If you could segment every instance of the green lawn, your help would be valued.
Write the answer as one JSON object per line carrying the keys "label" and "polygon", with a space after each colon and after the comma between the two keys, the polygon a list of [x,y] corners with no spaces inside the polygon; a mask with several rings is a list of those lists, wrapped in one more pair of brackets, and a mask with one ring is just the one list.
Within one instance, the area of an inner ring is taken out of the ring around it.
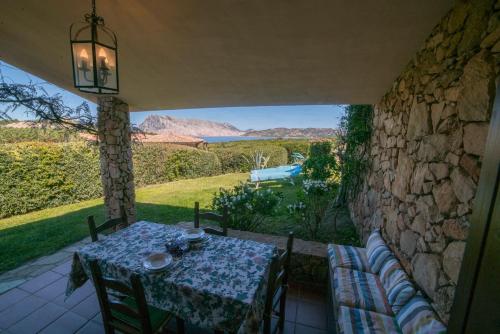
{"label": "green lawn", "polygon": [[[52,253],[87,236],[89,231],[86,222],[87,216],[94,215],[97,222],[103,221],[104,217],[103,199],[96,199],[39,211],[0,220],[0,272],[14,268],[31,259]],[[248,173],[234,174],[179,181],[137,189],[136,193],[137,209],[137,219],[173,224],[183,220],[192,220],[194,202],[199,201],[202,207],[210,205],[213,194],[221,187],[230,187],[248,179]]]}
{"label": "green lawn", "polygon": [[[89,231],[86,222],[87,215],[95,215],[97,223],[102,221],[104,212],[102,198],[78,203],[52,208],[0,220],[0,273],[14,268],[31,259],[52,253],[87,236]],[[168,224],[174,224],[180,221],[192,221],[193,207],[195,201],[200,201],[201,207],[209,208],[213,195],[220,187],[230,187],[248,179],[248,173],[240,173],[178,181],[137,189],[136,194],[138,220],[146,220]],[[296,187],[287,182],[265,182],[261,187],[269,187],[284,194],[285,200],[276,216],[271,218],[259,228],[257,232],[286,235],[291,230],[296,232],[297,237],[307,239],[307,235],[303,229],[288,218],[286,205],[295,200]],[[349,224],[343,224],[346,226],[335,233],[330,226],[325,227],[325,233],[322,233],[321,241],[355,242],[355,232]],[[341,221],[348,220],[347,212],[343,212],[340,216]]]}

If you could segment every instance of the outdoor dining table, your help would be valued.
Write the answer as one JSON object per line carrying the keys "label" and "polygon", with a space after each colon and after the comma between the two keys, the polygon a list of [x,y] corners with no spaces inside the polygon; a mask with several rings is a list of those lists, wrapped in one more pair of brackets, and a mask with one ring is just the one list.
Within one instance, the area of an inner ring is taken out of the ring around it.
{"label": "outdoor dining table", "polygon": [[231,332],[246,333],[257,333],[262,319],[269,270],[272,257],[278,252],[274,245],[228,237],[208,235],[205,242],[191,249],[178,258],[174,258],[173,264],[166,269],[158,272],[147,271],[143,266],[143,261],[150,253],[165,252],[165,244],[170,240],[181,237],[185,231],[180,227],[141,221],[126,228],[113,233],[98,241],[86,245],[75,252],[66,292],[67,297],[90,278],[89,260],[98,259],[103,275],[128,282],[131,274],[136,273],[140,275],[148,304],[170,312],[196,326]]}

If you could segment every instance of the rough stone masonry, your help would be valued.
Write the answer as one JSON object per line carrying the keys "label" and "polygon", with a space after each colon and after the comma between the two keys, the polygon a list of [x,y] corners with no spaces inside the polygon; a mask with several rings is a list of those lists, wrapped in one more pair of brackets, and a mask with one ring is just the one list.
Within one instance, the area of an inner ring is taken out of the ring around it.
{"label": "rough stone masonry", "polygon": [[407,271],[431,300],[440,317],[447,323],[454,295],[469,228],[469,221],[478,182],[495,91],[495,79],[500,69],[500,1],[477,0],[473,1],[459,1],[434,29],[422,48],[414,57],[374,109],[373,130],[370,146],[370,167],[361,190],[350,205],[352,217],[364,239],[375,227],[380,227],[385,238]]}
{"label": "rough stone masonry", "polygon": [[100,97],[98,101],[98,120],[97,124],[98,130],[100,158],[101,180],[103,185],[106,215],[107,219],[120,217],[120,206],[123,206],[126,212],[129,223],[134,223],[136,218],[134,178],[133,171],[131,143],[131,130],[128,105],[117,98],[109,97]]}

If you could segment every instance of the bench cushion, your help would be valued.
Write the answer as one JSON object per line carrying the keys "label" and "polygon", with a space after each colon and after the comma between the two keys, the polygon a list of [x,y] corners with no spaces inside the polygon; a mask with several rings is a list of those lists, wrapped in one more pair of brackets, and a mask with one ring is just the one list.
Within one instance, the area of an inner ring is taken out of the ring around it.
{"label": "bench cushion", "polygon": [[380,271],[379,277],[384,287],[387,292],[393,288],[396,284],[403,280],[408,278],[405,272],[402,268],[398,261],[395,257],[391,256],[383,265]]}
{"label": "bench cushion", "polygon": [[388,302],[382,283],[376,275],[359,271],[339,267],[335,269],[333,277],[333,288],[335,299],[339,306],[342,305],[381,313],[389,315],[393,314],[392,309]]}
{"label": "bench cushion", "polygon": [[389,304],[390,304],[394,313],[396,314],[400,311],[403,306],[407,304],[410,299],[415,295],[416,291],[412,283],[407,279],[403,279],[394,285],[388,290],[386,292]]}
{"label": "bench cushion", "polygon": [[437,318],[430,304],[426,301],[424,297],[420,295],[416,295],[404,306],[396,316],[396,321],[404,334],[427,334],[444,333],[446,332],[446,328]]}
{"label": "bench cushion", "polygon": [[372,273],[379,273],[382,266],[389,257],[391,257],[391,251],[384,241],[381,235],[379,230],[375,230],[368,239],[367,244],[367,256],[370,267]]}
{"label": "bench cushion", "polygon": [[349,268],[360,271],[370,272],[370,268],[366,254],[366,249],[350,246],[339,245],[333,244],[328,244],[328,254],[330,265],[331,271],[338,267]]}
{"label": "bench cushion", "polygon": [[391,316],[385,315],[380,313],[372,312],[360,309],[343,306],[340,306],[338,316],[338,320],[339,332],[344,334],[359,333],[369,333],[374,334],[381,333],[401,333],[395,319]]}

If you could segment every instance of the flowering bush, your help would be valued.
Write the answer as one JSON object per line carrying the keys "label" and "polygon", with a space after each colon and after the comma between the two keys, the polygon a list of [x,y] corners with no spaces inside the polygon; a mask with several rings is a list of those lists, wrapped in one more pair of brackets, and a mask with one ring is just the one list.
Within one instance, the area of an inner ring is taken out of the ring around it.
{"label": "flowering bush", "polygon": [[322,195],[328,193],[330,190],[330,184],[326,181],[322,180],[318,180],[304,179],[303,182],[302,188],[303,192],[307,195]]}
{"label": "flowering bush", "polygon": [[312,239],[316,239],[321,228],[329,202],[333,199],[333,193],[336,188],[336,185],[322,180],[317,180],[305,179],[297,195],[299,200],[296,203],[288,205],[288,209],[290,214],[295,220],[306,228]]}
{"label": "flowering bush", "polygon": [[212,204],[213,209],[222,214],[224,207],[227,207],[229,218],[229,227],[241,230],[253,231],[264,221],[265,217],[273,214],[276,210],[283,198],[282,194],[273,192],[271,189],[256,189],[252,187],[247,183],[243,183],[231,189],[225,189],[221,188],[214,196]]}
{"label": "flowering bush", "polygon": [[333,143],[329,141],[313,142],[309,149],[309,156],[307,160],[303,164],[304,169],[304,173],[309,179],[320,180],[327,180],[333,176],[336,173],[337,165],[335,157],[333,153]]}

